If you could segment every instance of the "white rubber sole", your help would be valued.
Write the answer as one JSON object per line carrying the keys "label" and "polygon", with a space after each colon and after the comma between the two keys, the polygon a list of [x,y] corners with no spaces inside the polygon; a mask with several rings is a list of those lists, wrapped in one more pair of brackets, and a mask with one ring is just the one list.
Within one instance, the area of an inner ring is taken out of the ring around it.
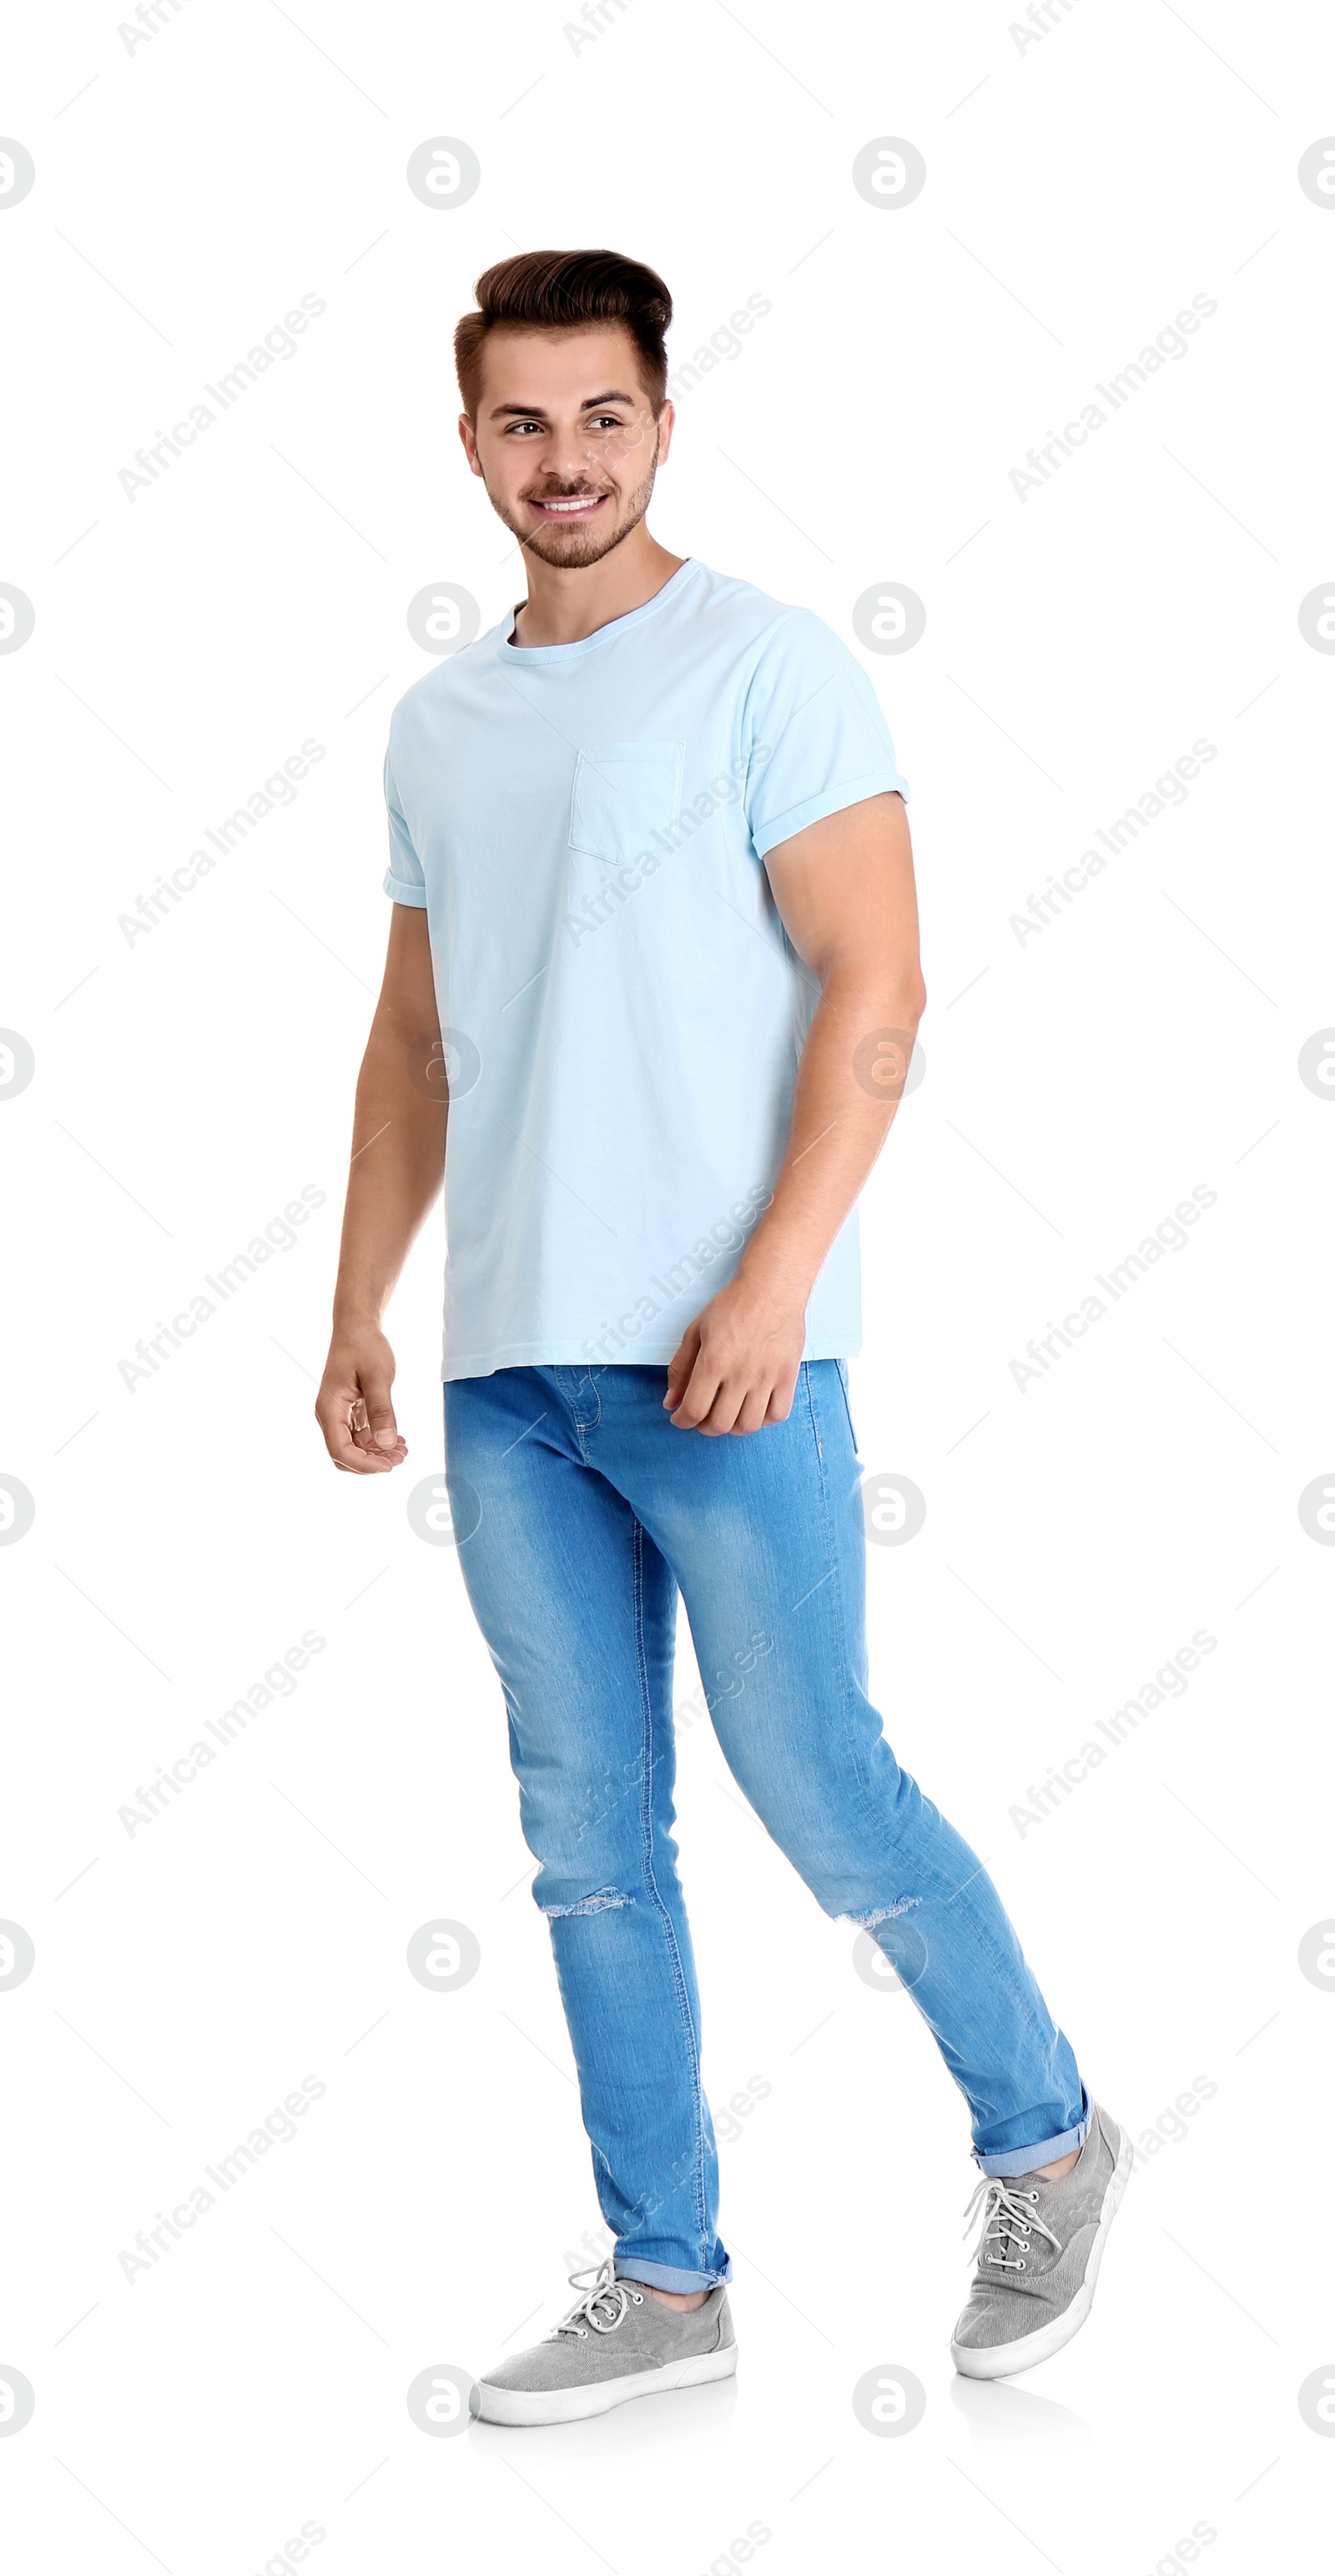
{"label": "white rubber sole", "polygon": [[1117,2161],[1106,2191],[1084,2281],[1066,2311],[1046,2328],[1010,2343],[983,2348],[972,2348],[951,2342],[951,2358],[959,2375],[989,2381],[1017,2374],[1046,2361],[1067,2344],[1082,2327],[1090,2313],[1097,2277],[1110,2227],[1122,2199],[1131,2170],[1135,2150],[1129,2131],[1124,2131]]}
{"label": "white rubber sole", "polygon": [[578,2420],[599,2415],[631,2400],[721,2380],[736,2373],[737,2347],[735,2342],[720,2349],[692,2357],[675,2364],[598,2383],[558,2390],[527,2391],[494,2386],[484,2380],[477,2383],[477,2414],[480,2421],[513,2426],[537,2425]]}

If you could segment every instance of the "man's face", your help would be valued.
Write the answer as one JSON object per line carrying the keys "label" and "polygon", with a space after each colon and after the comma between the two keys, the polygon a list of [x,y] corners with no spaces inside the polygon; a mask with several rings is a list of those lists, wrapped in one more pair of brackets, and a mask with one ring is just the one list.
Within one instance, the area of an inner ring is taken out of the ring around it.
{"label": "man's face", "polygon": [[645,516],[658,464],[667,454],[674,417],[667,403],[656,420],[640,379],[639,353],[631,336],[619,327],[594,327],[558,333],[499,327],[485,341],[476,423],[460,418],[460,432],[472,470],[482,478],[494,509],[524,547],[555,568],[583,568],[600,560],[624,539]]}

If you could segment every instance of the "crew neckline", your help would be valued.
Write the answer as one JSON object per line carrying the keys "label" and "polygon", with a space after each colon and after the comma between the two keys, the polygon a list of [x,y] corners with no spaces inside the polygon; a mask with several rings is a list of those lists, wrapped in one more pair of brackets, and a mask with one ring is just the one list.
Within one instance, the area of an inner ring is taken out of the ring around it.
{"label": "crew neckline", "polygon": [[702,569],[697,559],[687,557],[656,594],[638,607],[596,629],[588,636],[570,643],[527,648],[512,642],[515,619],[524,603],[517,603],[509,612],[509,624],[501,634],[498,648],[501,653],[511,653],[529,665],[560,663],[585,655],[605,645],[651,618]]}

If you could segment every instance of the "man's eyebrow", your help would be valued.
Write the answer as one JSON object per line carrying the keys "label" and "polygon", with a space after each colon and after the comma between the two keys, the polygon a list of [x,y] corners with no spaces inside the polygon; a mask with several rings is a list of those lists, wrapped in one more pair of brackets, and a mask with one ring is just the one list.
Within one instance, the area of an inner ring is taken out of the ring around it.
{"label": "man's eyebrow", "polygon": [[[496,406],[488,416],[493,419],[509,416],[544,419],[550,416],[541,404],[525,404],[509,403]],[[636,399],[632,394],[614,389],[584,399],[579,408],[584,411],[615,403],[633,407]]]}

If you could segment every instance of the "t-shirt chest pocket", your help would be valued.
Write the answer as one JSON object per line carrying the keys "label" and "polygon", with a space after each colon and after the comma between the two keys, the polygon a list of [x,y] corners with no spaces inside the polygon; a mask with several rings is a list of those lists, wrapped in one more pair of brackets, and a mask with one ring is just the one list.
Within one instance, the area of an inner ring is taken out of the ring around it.
{"label": "t-shirt chest pocket", "polygon": [[641,742],[595,745],[579,752],[572,791],[569,845],[572,850],[614,866],[623,864],[647,852],[655,835],[668,832],[679,816],[685,745],[680,742]]}

